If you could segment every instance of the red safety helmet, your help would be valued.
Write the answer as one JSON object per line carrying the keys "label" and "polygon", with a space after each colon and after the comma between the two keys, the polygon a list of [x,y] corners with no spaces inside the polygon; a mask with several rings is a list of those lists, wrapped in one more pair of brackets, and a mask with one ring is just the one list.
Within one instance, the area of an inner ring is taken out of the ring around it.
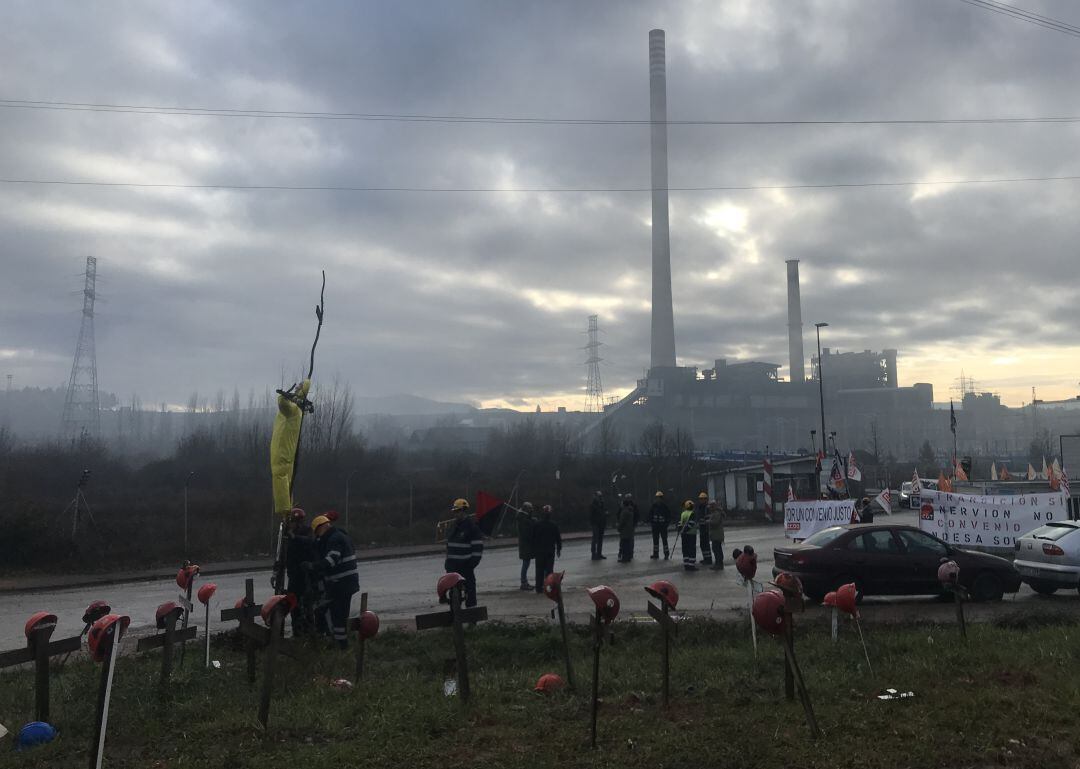
{"label": "red safety helmet", "polygon": [[827,593],[824,600],[825,606],[833,606],[845,613],[857,617],[857,589],[855,583],[849,583],[840,587],[835,591]]}
{"label": "red safety helmet", "polygon": [[666,580],[659,580],[644,588],[649,594],[660,600],[662,605],[665,604],[672,609],[676,609],[679,598],[679,594],[676,587],[670,582]]}
{"label": "red safety helmet", "polygon": [[195,564],[187,564],[178,571],[176,578],[176,584],[183,590],[189,590],[195,577],[200,571],[200,567]]}
{"label": "red safety helmet", "polygon": [[752,546],[747,546],[741,550],[737,549],[733,552],[736,568],[740,575],[746,580],[752,580],[756,574],[757,564],[757,555]]}
{"label": "red safety helmet", "polygon": [[93,660],[97,662],[103,662],[111,652],[113,642],[120,639],[130,624],[130,619],[127,615],[121,616],[110,614],[95,620],[88,634],[88,648]]}
{"label": "red safety helmet", "polygon": [[620,607],[620,603],[618,598],[614,591],[609,587],[605,585],[602,585],[587,589],[588,594],[595,604],[601,620],[606,623],[610,623],[617,617]]}
{"label": "red safety helmet", "polygon": [[369,610],[365,610],[358,618],[357,627],[359,638],[363,640],[374,638],[377,634],[380,626],[380,622],[377,614]]}
{"label": "red safety helmet", "polygon": [[957,584],[959,577],[959,566],[954,560],[943,559],[938,569],[937,574],[938,581],[944,585],[953,585]]}
{"label": "red safety helmet", "polygon": [[558,601],[561,594],[561,585],[565,572],[553,572],[544,578],[543,587],[543,591],[546,596],[553,601]]}
{"label": "red safety helmet", "polygon": [[110,613],[111,608],[104,600],[94,600],[87,607],[82,618],[84,624],[90,625],[102,617]]}
{"label": "red safety helmet", "polygon": [[197,590],[197,598],[200,603],[207,605],[214,595],[216,591],[217,587],[215,583],[206,583]]}
{"label": "red safety helmet", "polygon": [[332,523],[336,523],[339,517],[339,513],[335,510],[330,510],[322,514]]}
{"label": "red safety helmet", "polygon": [[55,629],[57,622],[57,616],[48,612],[40,611],[32,615],[27,621],[24,626],[24,634],[29,639],[34,631],[50,628]]}
{"label": "red safety helmet", "polygon": [[534,689],[536,693],[549,694],[564,688],[566,685],[564,680],[558,675],[554,673],[547,673],[540,676]]}
{"label": "red safety helmet", "polygon": [[754,620],[761,629],[772,635],[779,635],[783,633],[786,625],[785,602],[784,597],[779,590],[769,590],[758,594],[754,598],[752,606],[752,615]]}
{"label": "red safety helmet", "polygon": [[183,609],[176,603],[171,601],[162,604],[157,607],[155,614],[156,627],[163,630],[166,626],[169,615],[175,613],[178,617],[183,613]]}
{"label": "red safety helmet", "polygon": [[774,584],[781,589],[783,594],[795,597],[801,597],[803,594],[803,586],[800,579],[796,576],[787,572],[782,572],[774,578]]}
{"label": "red safety helmet", "polygon": [[295,593],[288,593],[283,595],[275,595],[262,604],[260,615],[264,623],[269,626],[270,625],[273,612],[279,608],[283,610],[286,615],[291,612],[297,607],[297,599]]}
{"label": "red safety helmet", "polygon": [[447,601],[451,590],[455,587],[464,583],[465,579],[460,573],[454,572],[448,572],[441,576],[437,582],[437,593],[440,601]]}
{"label": "red safety helmet", "polygon": [[291,520],[302,520],[306,519],[306,512],[302,509],[298,507],[294,507],[290,512],[289,516]]}

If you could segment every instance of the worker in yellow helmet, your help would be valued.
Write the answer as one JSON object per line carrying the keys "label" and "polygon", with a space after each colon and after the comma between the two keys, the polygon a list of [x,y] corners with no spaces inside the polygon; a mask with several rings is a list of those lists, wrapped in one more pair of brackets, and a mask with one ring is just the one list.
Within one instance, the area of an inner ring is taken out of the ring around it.
{"label": "worker in yellow helmet", "polygon": [[472,513],[467,499],[459,498],[453,502],[451,509],[455,517],[455,522],[447,535],[446,546],[446,557],[444,565],[446,573],[457,572],[465,579],[465,603],[467,608],[477,605],[477,592],[475,570],[483,556],[483,534]]}

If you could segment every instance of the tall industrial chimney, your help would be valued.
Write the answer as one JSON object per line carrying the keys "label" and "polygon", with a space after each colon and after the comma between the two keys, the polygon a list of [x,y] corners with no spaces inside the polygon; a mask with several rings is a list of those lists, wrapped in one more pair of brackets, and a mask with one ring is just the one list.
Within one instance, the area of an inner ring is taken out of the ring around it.
{"label": "tall industrial chimney", "polygon": [[655,28],[649,34],[650,111],[651,129],[652,244],[652,306],[651,329],[651,367],[674,367],[676,363],[672,295],[668,209],[667,126],[666,97],[665,32]]}
{"label": "tall industrial chimney", "polygon": [[789,351],[789,357],[790,381],[802,383],[805,377],[800,290],[799,265],[799,259],[786,260],[787,268]]}

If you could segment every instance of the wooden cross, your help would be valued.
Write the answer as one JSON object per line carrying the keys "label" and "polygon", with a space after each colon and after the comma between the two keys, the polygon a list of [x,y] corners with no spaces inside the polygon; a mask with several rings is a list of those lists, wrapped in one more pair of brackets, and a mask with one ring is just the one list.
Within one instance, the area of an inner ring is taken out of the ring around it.
{"label": "wooden cross", "polygon": [[49,718],[49,660],[53,656],[79,650],[81,646],[81,635],[50,642],[57,621],[55,615],[43,615],[35,622],[28,622],[26,630],[27,644],[25,648],[0,653],[0,669],[30,662],[35,663],[35,720],[48,722]]}
{"label": "wooden cross", "polygon": [[283,600],[271,610],[269,618],[269,627],[260,627],[253,622],[241,625],[241,631],[254,645],[264,649],[264,667],[258,717],[264,729],[267,727],[278,653],[294,656],[281,646],[284,628],[284,619],[289,611],[289,604]]}
{"label": "wooden cross", "polygon": [[677,624],[669,612],[669,607],[666,601],[661,601],[661,608],[649,601],[647,607],[649,615],[658,622],[663,631],[663,660],[662,664],[663,682],[662,695],[664,708],[669,706],[670,656],[670,644],[672,636],[677,636]]}
{"label": "wooden cross", "polygon": [[473,623],[486,620],[488,616],[487,607],[462,608],[462,585],[455,585],[450,592],[450,611],[416,615],[415,619],[417,631],[439,627],[453,627],[458,686],[463,702],[468,701],[470,692],[464,636],[464,622]]}
{"label": "wooden cross", "polygon": [[163,631],[156,635],[138,639],[136,648],[139,652],[162,647],[162,658],[160,682],[163,686],[167,684],[172,672],[173,644],[194,638],[198,628],[193,625],[177,631],[176,625],[183,613],[182,607],[174,605],[172,609],[163,617],[164,627]]}
{"label": "wooden cross", "polygon": [[240,606],[236,608],[221,610],[220,617],[222,622],[238,620],[240,625],[240,629],[245,638],[245,650],[247,658],[247,676],[249,683],[254,683],[256,678],[256,641],[251,634],[245,632],[245,628],[254,628],[254,618],[260,614],[262,606],[255,603],[254,595],[253,578],[247,578],[245,582],[245,595]]}

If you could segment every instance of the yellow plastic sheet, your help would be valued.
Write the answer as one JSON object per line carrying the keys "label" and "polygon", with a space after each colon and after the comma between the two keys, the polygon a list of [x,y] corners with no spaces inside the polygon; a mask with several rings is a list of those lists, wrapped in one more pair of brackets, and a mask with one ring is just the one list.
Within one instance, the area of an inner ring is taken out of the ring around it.
{"label": "yellow plastic sheet", "polygon": [[[270,448],[270,458],[274,504],[276,512],[283,517],[288,515],[293,506],[291,488],[296,451],[300,436],[303,417],[303,412],[298,406],[286,397],[278,395],[278,412],[275,417]],[[296,399],[301,400],[306,398],[310,388],[310,380],[305,380],[296,390]]]}

